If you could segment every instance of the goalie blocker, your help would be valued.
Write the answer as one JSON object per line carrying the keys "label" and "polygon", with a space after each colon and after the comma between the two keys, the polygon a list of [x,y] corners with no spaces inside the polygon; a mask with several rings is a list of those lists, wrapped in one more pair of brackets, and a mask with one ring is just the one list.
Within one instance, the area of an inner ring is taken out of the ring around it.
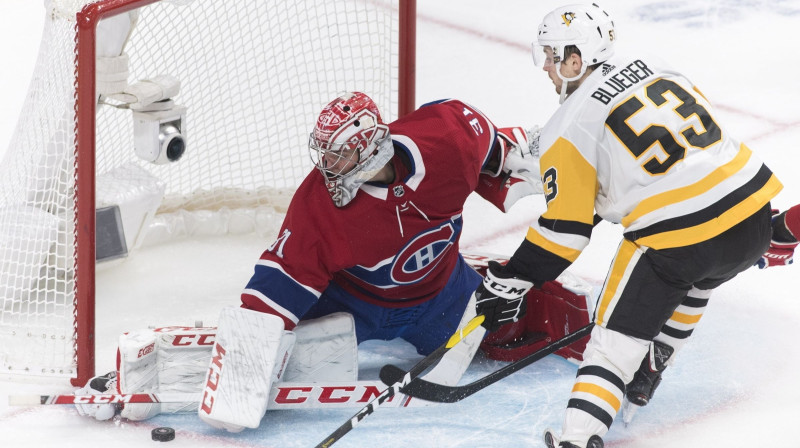
{"label": "goalie blocker", "polygon": [[[527,311],[524,317],[516,322],[504,325],[484,338],[480,348],[488,358],[495,360],[513,362],[530,354],[576,330],[587,325],[591,322],[590,298],[592,293],[591,287],[582,279],[565,270],[556,281],[545,282],[541,288],[533,288],[527,294]],[[497,261],[504,265],[509,260],[493,255],[474,255],[463,255],[466,261],[480,274],[485,276],[489,261]],[[583,359],[582,355],[589,337],[587,336],[555,352],[555,354],[578,363]]]}

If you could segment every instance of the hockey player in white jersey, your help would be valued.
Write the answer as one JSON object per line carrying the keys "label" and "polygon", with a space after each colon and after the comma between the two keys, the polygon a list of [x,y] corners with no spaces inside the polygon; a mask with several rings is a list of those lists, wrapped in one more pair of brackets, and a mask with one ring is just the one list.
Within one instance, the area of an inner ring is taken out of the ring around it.
{"label": "hockey player in white jersey", "polygon": [[[626,229],[596,305],[594,328],[568,402],[561,433],[547,431],[545,440],[549,447],[603,447],[602,438],[625,401],[630,407],[648,403],[665,367],[673,360],[701,318],[712,290],[754,264],[770,245],[770,200],[783,188],[780,182],[745,144],[719,122],[708,100],[688,78],[661,60],[648,55],[614,55],[615,29],[611,16],[594,4],[561,6],[544,17],[533,49],[535,62],[547,73],[560,97],[561,105],[544,127],[540,139],[540,166],[548,209],[529,228],[527,236],[506,266],[493,266],[487,277],[502,285],[505,279],[525,280],[537,284],[554,278],[574,261],[589,242],[596,217],[621,225]],[[482,284],[476,295],[492,295]]]}

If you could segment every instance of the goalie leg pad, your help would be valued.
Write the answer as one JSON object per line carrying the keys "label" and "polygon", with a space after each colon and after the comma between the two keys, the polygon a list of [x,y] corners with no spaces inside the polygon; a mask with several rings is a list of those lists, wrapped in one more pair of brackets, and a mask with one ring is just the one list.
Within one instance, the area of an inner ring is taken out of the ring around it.
{"label": "goalie leg pad", "polygon": [[[119,339],[118,364],[118,390],[122,393],[174,393],[199,393],[205,379],[212,346],[215,340],[216,328],[174,327],[139,330],[121,335]],[[150,418],[161,413],[195,412],[198,408],[196,403],[174,403],[128,404],[124,406],[120,415],[125,418],[136,421]]]}
{"label": "goalie leg pad", "polygon": [[[257,428],[266,411],[273,376],[279,376],[289,356],[289,350],[282,352],[287,346],[293,345],[294,333],[284,331],[284,321],[277,316],[235,307],[227,307],[222,310],[219,320],[217,334],[198,412],[199,417],[211,426],[237,432],[245,428]],[[288,344],[281,341],[287,336],[293,340]]]}
{"label": "goalie leg pad", "polygon": [[354,381],[358,379],[358,367],[357,344],[354,319],[350,313],[339,312],[315,319],[301,321],[294,329],[296,340],[292,356],[289,360],[281,380],[298,382],[331,381]]}
{"label": "goalie leg pad", "polygon": [[[161,328],[137,330],[121,335],[119,339],[118,364],[119,385],[117,391],[121,393],[200,393],[205,383],[217,331],[216,327],[189,327],[173,326]],[[296,343],[290,348],[295,337],[285,331],[278,353],[288,358],[284,371],[276,370],[272,372],[272,381],[312,382],[329,381],[355,381],[358,377],[357,343],[353,317],[348,313],[335,313],[317,319],[301,321],[295,329]],[[127,404],[122,408],[121,417],[135,421],[145,420],[164,413],[198,412],[198,402],[175,403]]]}

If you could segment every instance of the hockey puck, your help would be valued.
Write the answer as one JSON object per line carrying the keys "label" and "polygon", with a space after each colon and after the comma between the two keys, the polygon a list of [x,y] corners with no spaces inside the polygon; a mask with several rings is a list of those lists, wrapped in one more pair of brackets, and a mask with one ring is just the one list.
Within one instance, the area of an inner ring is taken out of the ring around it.
{"label": "hockey puck", "polygon": [[167,427],[159,427],[152,430],[151,433],[152,440],[156,441],[165,442],[173,440],[175,437],[175,432],[173,428]]}

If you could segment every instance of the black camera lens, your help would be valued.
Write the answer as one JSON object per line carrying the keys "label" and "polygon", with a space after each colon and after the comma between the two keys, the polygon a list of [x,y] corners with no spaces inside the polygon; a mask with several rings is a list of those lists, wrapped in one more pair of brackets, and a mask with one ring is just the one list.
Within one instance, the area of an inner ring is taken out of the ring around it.
{"label": "black camera lens", "polygon": [[[181,158],[185,151],[186,147],[186,143],[184,138],[179,129],[172,123],[167,123],[160,128],[159,137],[159,142],[161,153],[160,162],[155,162],[158,163],[175,162]],[[165,161],[163,157],[167,159]]]}
{"label": "black camera lens", "polygon": [[166,155],[169,160],[173,162],[179,160],[182,156],[185,150],[185,143],[184,139],[180,136],[175,136],[169,141],[167,146]]}

